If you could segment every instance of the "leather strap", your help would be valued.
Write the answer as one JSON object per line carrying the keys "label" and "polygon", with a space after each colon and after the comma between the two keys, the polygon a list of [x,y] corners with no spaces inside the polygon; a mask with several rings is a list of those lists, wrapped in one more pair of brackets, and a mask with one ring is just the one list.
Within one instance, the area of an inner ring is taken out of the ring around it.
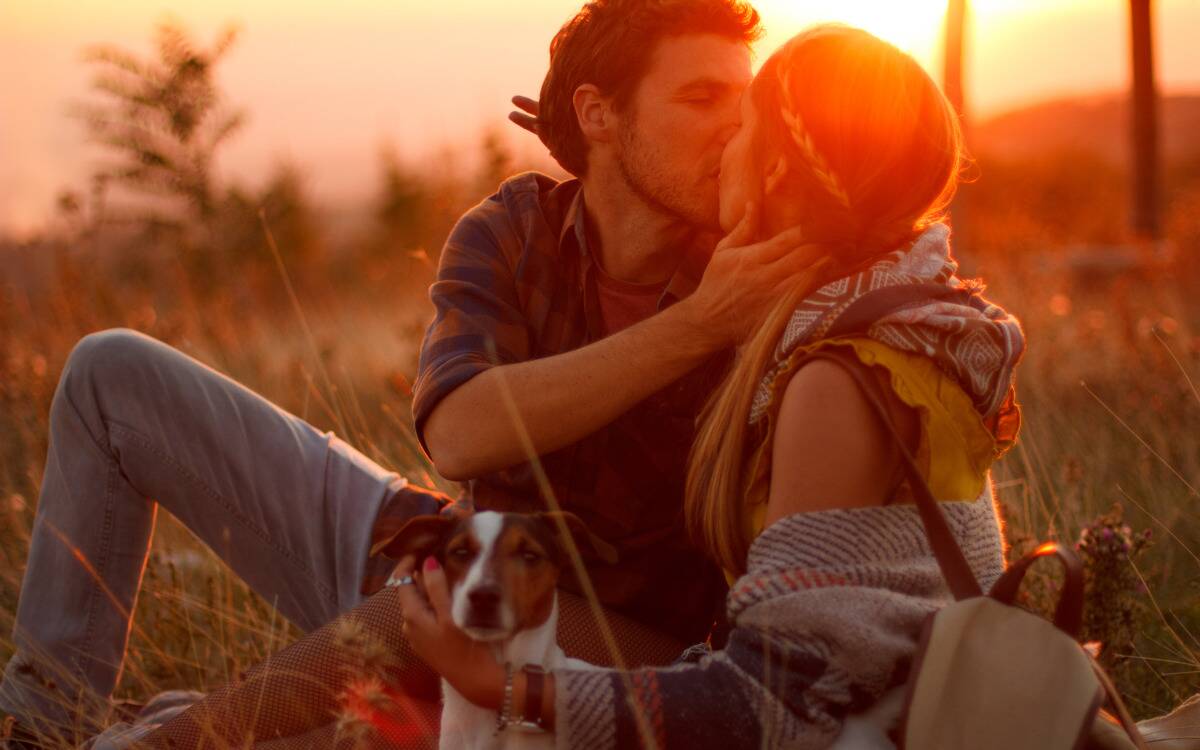
{"label": "leather strap", "polygon": [[525,674],[526,682],[525,701],[523,709],[523,720],[544,729],[544,719],[542,715],[544,690],[544,670],[538,665],[527,664],[520,670]]}
{"label": "leather strap", "polygon": [[898,432],[884,403],[879,384],[863,373],[861,363],[852,353],[820,349],[808,355],[804,360],[824,359],[838,364],[855,380],[899,449],[903,463],[930,546],[951,592],[957,601],[982,595],[982,591],[943,514],[921,474],[911,453]]}
{"label": "leather strap", "polygon": [[1130,739],[1138,750],[1148,750],[1148,744],[1137,725],[1111,679],[1102,667],[1092,658],[1091,663],[1096,676],[1107,696],[1110,705],[1118,721]]}
{"label": "leather strap", "polygon": [[988,595],[1003,603],[1012,605],[1024,576],[1031,565],[1040,558],[1053,555],[1062,563],[1065,575],[1063,589],[1055,611],[1055,625],[1073,638],[1078,639],[1083,617],[1084,582],[1082,562],[1072,551],[1056,543],[1045,543],[1009,567],[994,584]]}

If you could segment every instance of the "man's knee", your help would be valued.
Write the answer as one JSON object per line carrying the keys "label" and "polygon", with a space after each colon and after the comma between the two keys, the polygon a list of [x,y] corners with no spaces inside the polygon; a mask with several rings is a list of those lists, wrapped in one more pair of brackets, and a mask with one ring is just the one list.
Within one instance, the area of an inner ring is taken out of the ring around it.
{"label": "man's knee", "polygon": [[128,328],[112,328],[85,335],[73,348],[68,358],[63,374],[64,378],[80,378],[87,382],[111,382],[118,383],[126,380],[133,370],[147,362],[161,344],[149,336]]}

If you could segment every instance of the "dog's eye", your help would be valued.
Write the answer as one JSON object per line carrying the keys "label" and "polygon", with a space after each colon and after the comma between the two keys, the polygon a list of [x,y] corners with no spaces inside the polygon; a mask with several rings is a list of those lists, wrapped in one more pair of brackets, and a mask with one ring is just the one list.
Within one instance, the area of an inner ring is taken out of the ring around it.
{"label": "dog's eye", "polygon": [[471,552],[469,548],[465,547],[460,547],[451,551],[450,555],[461,560],[465,560],[471,556]]}

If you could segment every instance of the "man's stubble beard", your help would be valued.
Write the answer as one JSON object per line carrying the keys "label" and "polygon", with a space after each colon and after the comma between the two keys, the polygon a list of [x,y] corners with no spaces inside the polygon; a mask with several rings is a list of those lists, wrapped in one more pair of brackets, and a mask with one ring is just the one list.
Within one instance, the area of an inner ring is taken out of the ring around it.
{"label": "man's stubble beard", "polygon": [[636,115],[631,112],[628,122],[620,130],[618,138],[619,147],[617,158],[619,171],[631,191],[647,204],[660,213],[676,218],[700,230],[707,231],[719,231],[719,202],[714,198],[709,206],[699,205],[699,201],[691,200],[686,192],[680,189],[679,181],[655,166],[663,163],[656,150],[648,146],[636,137],[637,129]]}

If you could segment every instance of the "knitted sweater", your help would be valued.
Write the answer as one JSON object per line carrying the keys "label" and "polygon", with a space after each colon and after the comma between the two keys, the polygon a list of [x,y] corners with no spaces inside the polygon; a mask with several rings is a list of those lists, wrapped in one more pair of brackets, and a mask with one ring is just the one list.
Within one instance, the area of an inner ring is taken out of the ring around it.
{"label": "knitted sweater", "polygon": [[[768,526],[750,547],[747,573],[732,586],[726,604],[732,631],[726,648],[694,663],[624,672],[609,670],[556,670],[556,747],[580,750],[606,750],[631,747],[684,748],[826,748],[837,738],[846,715],[860,711],[905,679],[924,618],[952,599],[930,549],[915,505],[893,505],[795,514]],[[939,503],[982,588],[988,589],[1003,571],[1003,540],[989,484],[977,500]]]}

